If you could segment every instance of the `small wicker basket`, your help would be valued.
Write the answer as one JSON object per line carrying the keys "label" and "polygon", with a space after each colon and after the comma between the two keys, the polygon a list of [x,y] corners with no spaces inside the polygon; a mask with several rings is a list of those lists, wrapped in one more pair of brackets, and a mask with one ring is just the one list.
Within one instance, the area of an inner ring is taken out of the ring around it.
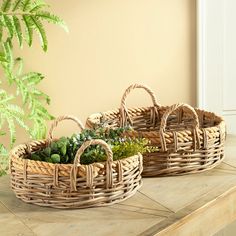
{"label": "small wicker basket", "polygon": [[[224,159],[224,145],[226,134],[225,127],[225,123],[222,118],[213,113],[198,109],[194,109],[190,106],[186,104],[176,104],[169,107],[164,107],[157,103],[156,98],[151,89],[146,86],[138,84],[134,84],[127,88],[122,98],[120,109],[90,115],[86,123],[87,127],[93,128],[101,125],[109,127],[118,127],[131,126],[134,130],[126,133],[126,135],[132,137],[143,137],[149,139],[152,145],[159,147],[159,151],[152,153],[148,153],[144,154],[143,171],[142,176],[147,177],[156,176],[179,175],[201,172],[212,168],[219,164]],[[153,106],[149,107],[126,108],[126,100],[127,96],[132,90],[137,88],[141,88],[146,90],[152,98]]]}
{"label": "small wicker basket", "polygon": [[[17,197],[25,202],[43,206],[58,208],[83,208],[109,205],[126,199],[132,196],[140,187],[142,183],[141,179],[142,165],[142,155],[140,154],[125,158],[117,161],[113,161],[113,155],[109,145],[102,140],[97,139],[85,142],[79,149],[76,154],[73,164],[56,164],[39,161],[30,160],[26,158],[31,153],[47,146],[52,140],[52,134],[59,121],[69,119],[74,121],[83,129],[81,122],[74,117],[70,116],[63,116],[55,120],[50,130],[48,139],[39,141],[33,141],[26,144],[19,145],[12,150],[10,156],[11,186]],[[107,157],[107,161],[94,163],[87,165],[80,164],[80,156],[89,145],[101,145],[105,150]]]}

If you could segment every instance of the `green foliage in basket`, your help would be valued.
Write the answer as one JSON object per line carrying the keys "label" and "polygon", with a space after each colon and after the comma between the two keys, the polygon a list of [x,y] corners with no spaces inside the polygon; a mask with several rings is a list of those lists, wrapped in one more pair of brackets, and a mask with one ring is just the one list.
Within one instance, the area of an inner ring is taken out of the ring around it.
{"label": "green foliage in basket", "polygon": [[0,4],[0,66],[2,69],[2,77],[0,80],[0,136],[7,135],[10,137],[9,144],[5,148],[0,142],[0,176],[6,171],[8,162],[7,151],[13,145],[16,140],[16,126],[20,126],[28,132],[32,138],[44,138],[46,133],[46,121],[54,118],[49,113],[45,107],[50,101],[49,96],[41,91],[37,87],[44,77],[41,73],[35,72],[23,72],[23,58],[13,56],[13,45],[22,48],[24,44],[32,47],[34,33],[38,35],[41,42],[42,49],[46,52],[48,47],[48,42],[44,25],[45,22],[59,25],[66,29],[65,23],[57,16],[52,14],[48,9],[48,4],[41,0],[3,0]]}
{"label": "green foliage in basket", "polygon": [[[33,160],[44,161],[54,163],[73,163],[75,155],[80,146],[86,141],[93,139],[101,139],[107,142],[110,146],[113,152],[113,160],[116,160],[124,158],[129,157],[138,153],[152,152],[157,151],[157,148],[149,146],[149,141],[143,138],[138,138],[134,139],[128,138],[123,135],[126,128],[111,129],[100,128],[95,130],[85,130],[79,134],[75,134],[70,137],[63,137],[56,141],[53,141],[49,146],[42,150],[36,152],[32,154],[29,158]],[[94,145],[87,148],[81,157],[81,164],[89,164],[95,162],[101,162],[106,160],[106,156],[105,152],[102,147],[98,145]]]}

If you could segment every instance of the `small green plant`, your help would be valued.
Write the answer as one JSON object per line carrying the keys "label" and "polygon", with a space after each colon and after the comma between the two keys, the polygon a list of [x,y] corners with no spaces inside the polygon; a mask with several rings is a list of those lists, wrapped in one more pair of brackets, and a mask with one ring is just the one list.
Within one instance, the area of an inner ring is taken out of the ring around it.
{"label": "small green plant", "polygon": [[[52,142],[49,146],[30,155],[29,159],[54,163],[61,163],[65,164],[69,163],[73,163],[76,153],[79,148],[86,141],[93,139],[101,139],[109,144],[113,152],[113,160],[117,160],[135,155],[138,153],[152,152],[157,151],[157,148],[149,146],[149,141],[143,138],[137,138],[133,139],[125,137],[124,134],[125,129],[121,128],[108,130],[103,128],[100,128],[95,130],[85,130],[79,134],[75,134],[70,137],[63,137],[56,141]],[[106,160],[106,156],[105,152],[101,146],[96,145],[88,147],[82,155],[80,161],[81,164],[90,164],[94,162],[102,162]]]}
{"label": "small green plant", "polygon": [[[0,136],[9,135],[9,145],[6,147],[0,142],[0,176],[6,172],[8,164],[8,150],[12,147],[16,140],[16,125],[20,126],[28,132],[32,138],[44,138],[46,133],[46,121],[54,118],[47,110],[45,106],[50,103],[50,97],[37,88],[37,87],[44,77],[41,73],[35,72],[23,72],[23,58],[13,56],[13,45],[19,45],[21,49],[25,45],[32,46],[34,33],[38,34],[41,42],[42,49],[46,52],[48,47],[48,42],[44,25],[45,22],[56,24],[61,26],[66,29],[65,23],[57,16],[51,13],[48,9],[48,4],[41,0],[3,0],[0,6],[0,65],[3,75],[0,79]],[[11,94],[5,90],[11,87]]]}

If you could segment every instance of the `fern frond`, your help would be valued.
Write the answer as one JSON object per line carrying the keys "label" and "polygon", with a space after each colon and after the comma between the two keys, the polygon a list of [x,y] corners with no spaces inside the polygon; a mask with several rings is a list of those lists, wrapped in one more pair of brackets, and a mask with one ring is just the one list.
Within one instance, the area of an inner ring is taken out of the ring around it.
{"label": "fern frond", "polygon": [[23,16],[23,22],[25,23],[26,35],[26,39],[29,46],[32,46],[33,34],[33,29],[30,16]]}
{"label": "fern frond", "polygon": [[5,122],[8,126],[8,127],[10,135],[10,145],[12,146],[14,143],[16,139],[15,132],[15,122],[22,127],[27,130],[28,130],[28,128],[25,124],[24,119],[24,111],[18,106],[9,102],[15,98],[11,95],[8,95],[4,90],[0,90],[0,125],[1,123],[0,128],[1,129]]}
{"label": "fern frond", "polygon": [[[42,47],[44,51],[47,51],[47,46],[48,44],[45,30],[43,25],[41,21],[47,20],[47,22],[61,26],[64,30],[68,32],[68,29],[64,21],[59,17],[47,11],[46,7],[50,6],[43,1],[39,0],[15,0],[13,3],[12,0],[4,0],[0,12],[0,26],[2,24],[3,34],[6,38],[10,39],[10,43],[15,36],[18,40],[20,47],[24,38],[29,46],[32,46],[33,36],[33,32],[36,30],[40,38]],[[20,26],[25,29],[23,33]]]}
{"label": "fern frond", "polygon": [[34,13],[40,10],[42,10],[42,8],[49,7],[49,5],[43,2],[38,2],[40,3],[35,3],[35,5],[32,5],[34,6],[30,9],[30,13]]}
{"label": "fern frond", "polygon": [[7,149],[2,145],[4,144],[0,144],[0,176],[1,176],[6,174],[9,167],[8,157],[8,153]]}
{"label": "fern frond", "polygon": [[[26,115],[20,114],[21,110],[18,110],[18,107],[10,106],[8,107],[9,113],[10,111],[12,117],[17,117],[13,120],[20,126],[27,130],[27,128],[24,124],[24,119],[27,120],[32,121],[33,128],[29,130],[33,130],[31,136],[34,138],[44,138],[46,127],[46,121],[55,118],[46,110],[44,103],[49,104],[50,100],[47,94],[43,93],[43,92],[36,88],[37,84],[45,77],[40,73],[32,72],[25,74],[21,74],[22,69],[23,65],[23,61],[21,57],[14,60],[17,67],[15,75],[11,74],[10,77],[12,78],[12,82],[16,85],[17,90],[16,95],[22,97],[23,105],[28,108],[29,114]],[[5,73],[9,73],[9,66],[7,62],[5,67]],[[20,116],[20,120],[16,119]],[[6,101],[3,98],[2,101]],[[0,93],[1,96],[1,90]]]}
{"label": "fern frond", "polygon": [[2,41],[3,33],[3,26],[4,25],[0,24],[0,41]]}
{"label": "fern frond", "polygon": [[23,82],[24,81],[27,81],[27,85],[29,86],[33,85],[37,85],[44,77],[41,73],[35,72],[31,72],[27,74],[22,77]]}
{"label": "fern frond", "polygon": [[68,29],[64,21],[59,17],[55,15],[50,13],[51,12],[44,11],[40,11],[36,13],[36,16],[49,22],[49,23],[53,23],[54,24],[59,25],[64,28],[65,31],[68,32]]}
{"label": "fern frond", "polygon": [[4,53],[2,52],[0,52],[0,62],[7,62],[7,60]]}
{"label": "fern frond", "polygon": [[[2,145],[4,144],[0,144],[0,159],[1,160],[1,157],[9,155],[8,154],[7,149]],[[2,165],[2,161],[1,161],[0,161],[1,163]]]}
{"label": "fern frond", "polygon": [[[8,82],[9,86],[14,86],[15,90],[14,95],[10,95],[4,90],[0,88],[0,136],[6,135],[5,128],[7,127],[7,133],[10,137],[10,146],[12,146],[16,139],[16,127],[19,126],[29,132],[32,137],[40,139],[45,137],[47,128],[46,121],[54,118],[48,111],[45,106],[46,103],[49,104],[50,100],[49,96],[37,88],[37,86],[42,80],[44,78],[42,74],[34,72],[23,74],[23,60],[19,57],[15,59],[12,54],[13,46],[13,40],[16,38],[21,47],[23,44],[23,40],[25,40],[29,46],[32,46],[34,32],[36,31],[40,37],[43,50],[46,51],[48,43],[45,30],[43,25],[44,21],[62,26],[66,31],[67,29],[63,20],[48,11],[48,5],[42,0],[3,0],[0,6],[0,65],[4,71],[4,76]],[[7,170],[7,149],[0,142],[0,175]],[[20,100],[23,104],[23,109],[17,105]],[[30,128],[26,125],[26,121],[30,123]],[[1,158],[5,155],[5,159]]]}
{"label": "fern frond", "polygon": [[13,18],[13,22],[15,31],[20,47],[22,47],[22,38],[23,40],[22,32],[21,28],[20,21],[16,16],[11,17]]}
{"label": "fern frond", "polygon": [[11,6],[11,0],[4,0],[2,4],[1,9],[3,12],[6,12],[10,10]]}
{"label": "fern frond", "polygon": [[[0,136],[2,136],[6,135],[6,132],[0,131]],[[1,144],[0,143],[0,145],[1,145]]]}
{"label": "fern frond", "polygon": [[7,29],[9,33],[9,37],[12,38],[14,34],[14,28],[13,23],[9,16],[5,15],[3,15],[4,24]]}
{"label": "fern frond", "polygon": [[[7,62],[7,67],[9,69],[5,72],[9,72],[12,70],[13,69],[14,61],[12,53],[11,46],[8,40],[7,42],[3,43],[2,46],[4,51],[5,59]],[[11,75],[8,73],[9,77]]]}
{"label": "fern frond", "polygon": [[0,105],[4,105],[4,107],[6,103],[7,105],[7,101],[8,102],[14,98],[12,95],[11,96],[7,96],[2,98],[1,96],[1,98]]}
{"label": "fern frond", "polygon": [[19,126],[27,131],[29,131],[29,127],[25,124],[24,118],[16,116],[14,116],[15,121]]}
{"label": "fern frond", "polygon": [[22,4],[22,0],[16,0],[13,4],[12,10],[13,12],[19,9],[21,4]]}
{"label": "fern frond", "polygon": [[12,117],[8,115],[6,118],[6,122],[7,122],[10,135],[10,141],[11,147],[12,147],[16,140],[16,134],[15,136],[16,130],[14,121]]}
{"label": "fern frond", "polygon": [[12,116],[17,116],[22,117],[24,116],[24,112],[22,108],[14,104],[9,104],[7,107],[8,111],[12,114],[14,115]]}
{"label": "fern frond", "polygon": [[41,41],[41,45],[44,51],[47,51],[47,47],[48,43],[45,30],[42,23],[41,24],[40,20],[35,17],[31,16],[31,19],[34,24],[35,27],[40,37]]}
{"label": "fern frond", "polygon": [[32,3],[31,0],[24,0],[23,5],[23,9],[21,10],[25,11],[29,10]]}

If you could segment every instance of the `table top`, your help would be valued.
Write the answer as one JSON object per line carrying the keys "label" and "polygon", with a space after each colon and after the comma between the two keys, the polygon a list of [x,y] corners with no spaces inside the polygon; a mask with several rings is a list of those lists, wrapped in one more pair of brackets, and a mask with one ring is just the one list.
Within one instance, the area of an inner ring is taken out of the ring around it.
{"label": "table top", "polygon": [[144,236],[151,235],[212,235],[236,219],[236,136],[228,136],[226,144],[226,158],[219,166],[212,170],[204,173],[174,177],[148,178],[144,179],[142,188],[138,191],[136,195],[125,201],[111,206],[85,209],[71,210],[61,210],[36,206],[35,205],[27,204],[16,198],[9,186],[9,176],[0,177],[0,223],[1,227],[0,232],[2,236],[11,236],[15,235],[22,236],[34,235],[45,236],[57,235],[58,236],[90,235],[97,236],[104,236],[108,235],[117,236],[123,235],[127,236],[140,235]]}

